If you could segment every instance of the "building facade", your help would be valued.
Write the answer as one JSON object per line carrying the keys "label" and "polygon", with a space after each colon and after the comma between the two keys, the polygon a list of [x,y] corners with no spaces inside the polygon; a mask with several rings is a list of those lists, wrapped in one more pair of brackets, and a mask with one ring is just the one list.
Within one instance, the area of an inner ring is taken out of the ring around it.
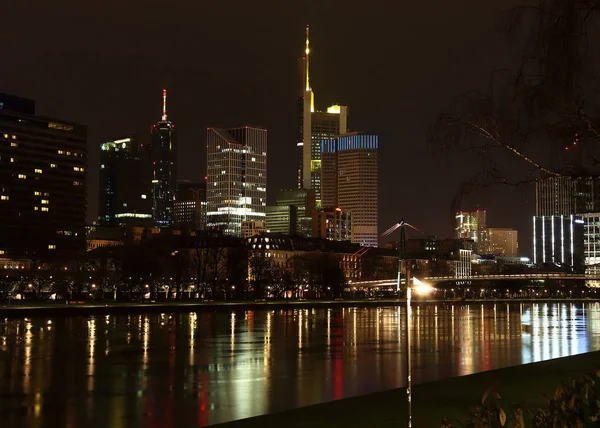
{"label": "building facade", "polygon": [[352,281],[396,278],[398,269],[398,257],[395,252],[381,248],[372,248],[366,252],[362,252],[360,246],[349,242],[335,241],[297,236],[294,237],[268,233],[246,239],[248,249],[251,253],[260,254],[269,259],[277,267],[293,272],[294,259],[323,255],[330,257],[337,261],[347,281]]}
{"label": "building facade", "polygon": [[151,132],[151,142],[149,146],[149,153],[152,170],[152,187],[153,219],[157,227],[171,227],[173,223],[173,203],[175,196],[177,184],[177,141],[175,129],[175,125],[167,119],[167,108],[166,106],[167,94],[166,90],[163,90],[163,104],[162,117],[160,121],[152,125]]}
{"label": "building facade", "polygon": [[324,209],[320,210],[314,214],[312,224],[313,225],[312,236],[316,238],[321,238],[336,241],[351,241],[352,237],[352,218],[350,212],[344,212],[339,208],[332,209]]}
{"label": "building facade", "polygon": [[267,207],[265,225],[266,229],[271,233],[275,233],[290,236],[295,234],[297,221],[297,207],[292,205],[282,206],[275,205]]}
{"label": "building facade", "polygon": [[85,241],[87,173],[87,127],[57,119],[53,119],[35,115],[35,101],[8,95],[0,94],[0,257],[42,257],[64,251],[85,250]]}
{"label": "building facade", "polygon": [[329,205],[350,214],[352,218],[351,241],[362,246],[377,247],[378,241],[378,135],[354,132],[339,136],[322,142],[321,149],[324,166],[323,184],[324,196]]}
{"label": "building facade", "polygon": [[488,249],[487,253],[500,256],[511,257],[518,257],[518,230],[507,228],[488,228]]}
{"label": "building facade", "polygon": [[458,212],[456,215],[455,238],[458,239],[474,240],[475,245],[474,251],[481,254],[488,252],[488,236],[486,214],[486,210],[478,210],[474,212]]}
{"label": "building facade", "polygon": [[262,234],[267,232],[264,221],[251,220],[247,221],[242,221],[241,228],[241,237],[245,239]]}
{"label": "building facade", "polygon": [[300,73],[302,77],[300,84],[297,105],[298,112],[297,119],[297,134],[296,143],[298,156],[297,179],[298,188],[313,189],[315,193],[316,206],[321,207],[321,140],[330,139],[347,132],[348,106],[333,105],[322,111],[315,110],[314,95],[309,80],[310,62],[309,30],[307,26],[306,33],[305,55],[300,62],[302,65]]}
{"label": "building facade", "polygon": [[267,229],[274,233],[281,233],[289,235],[299,235],[308,237],[312,236],[312,220],[315,209],[315,192],[311,189],[282,189],[277,192],[275,206],[267,207],[267,214],[266,225]]}
{"label": "building facade", "polygon": [[[580,215],[584,223],[583,225],[584,229],[584,252],[583,254],[586,274],[592,275],[596,275],[600,274],[600,213],[588,213]],[[595,281],[587,285],[600,286],[599,281]]]}
{"label": "building facade", "polygon": [[188,230],[203,230],[206,226],[206,183],[195,183],[187,181],[178,182],[176,197],[173,206],[173,222],[175,228],[184,228]]}
{"label": "building facade", "polygon": [[600,212],[600,177],[590,175],[570,176],[561,176],[541,177],[536,182],[536,216],[568,216],[572,214],[578,214]]}
{"label": "building facade", "polygon": [[258,220],[264,222],[266,215],[267,150],[267,130],[249,127],[242,127],[228,130],[213,128],[207,129],[207,222],[209,227],[221,229],[226,234],[240,236],[241,232],[241,222],[247,220]]}
{"label": "building facade", "polygon": [[99,172],[99,213],[98,220],[100,225],[123,226],[127,225],[149,227],[153,226],[152,213],[152,192],[150,160],[147,150],[134,137],[126,137],[109,141],[101,144]]}
{"label": "building facade", "polygon": [[552,263],[558,265],[571,267],[574,270],[579,270],[583,268],[584,264],[584,219],[572,215],[568,216],[557,216],[533,217],[533,251],[534,249],[533,260],[534,264],[541,264]]}

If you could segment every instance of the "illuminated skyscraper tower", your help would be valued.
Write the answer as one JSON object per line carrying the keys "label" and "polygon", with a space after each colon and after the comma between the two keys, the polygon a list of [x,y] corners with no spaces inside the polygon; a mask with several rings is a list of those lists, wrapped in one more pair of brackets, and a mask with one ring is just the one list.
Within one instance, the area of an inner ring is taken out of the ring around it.
{"label": "illuminated skyscraper tower", "polygon": [[177,148],[175,128],[174,124],[167,120],[167,111],[166,106],[167,92],[165,88],[163,91],[163,101],[162,120],[152,125],[151,133],[151,142],[149,146],[150,157],[152,172],[152,195],[153,207],[152,211],[154,221],[157,227],[171,227],[172,223],[173,209],[173,202],[177,186],[177,173],[176,164]]}
{"label": "illuminated skyscraper tower", "polygon": [[324,140],[321,145],[321,153],[323,165],[322,201],[324,207],[341,210],[342,212],[351,214],[351,241],[360,245],[377,247],[378,243],[378,153],[379,143],[378,136],[371,133],[353,132],[328,140]]}
{"label": "illuminated skyscraper tower", "polygon": [[309,29],[307,25],[306,30],[305,54],[301,61],[302,66],[300,73],[302,77],[297,100],[298,115],[297,120],[297,148],[298,152],[297,175],[298,188],[314,189],[317,207],[321,205],[321,141],[334,138],[339,135],[347,133],[347,124],[348,110],[346,106],[335,105],[328,107],[326,111],[315,111],[314,94],[310,85],[309,70],[310,54]]}
{"label": "illuminated skyscraper tower", "polygon": [[207,128],[207,226],[212,229],[220,229],[227,235],[241,236],[241,226],[243,221],[265,221],[266,213],[267,154],[267,129],[247,127],[228,129]]}

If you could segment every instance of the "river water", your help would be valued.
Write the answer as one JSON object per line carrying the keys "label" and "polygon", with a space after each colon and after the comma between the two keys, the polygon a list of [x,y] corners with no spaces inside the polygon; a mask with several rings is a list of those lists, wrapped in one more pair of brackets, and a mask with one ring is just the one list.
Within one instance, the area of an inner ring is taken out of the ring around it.
{"label": "river water", "polygon": [[[405,322],[403,309],[396,307],[366,308],[329,308],[263,311],[207,312],[192,313],[8,319],[0,320],[0,427],[144,427],[203,426],[403,386],[405,382]],[[421,305],[413,308],[413,380],[417,383],[576,354],[600,349],[600,304],[528,303],[520,304]]]}

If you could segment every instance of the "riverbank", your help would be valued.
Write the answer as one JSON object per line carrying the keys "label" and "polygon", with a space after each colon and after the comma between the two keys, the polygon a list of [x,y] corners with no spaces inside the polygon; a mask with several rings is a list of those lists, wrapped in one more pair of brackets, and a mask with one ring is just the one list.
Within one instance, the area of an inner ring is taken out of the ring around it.
{"label": "riverbank", "polygon": [[[241,301],[219,302],[173,301],[155,302],[95,302],[71,303],[46,301],[42,302],[30,301],[21,301],[16,303],[0,305],[0,317],[46,316],[61,316],[107,314],[127,314],[204,311],[261,310],[292,309],[302,309],[332,307],[367,307],[404,306],[407,302],[403,299],[385,299],[369,300],[361,299],[359,300],[306,300],[298,301],[294,300],[261,302]],[[538,303],[590,303],[600,301],[599,299],[470,299],[461,301],[443,300],[413,300],[413,305],[448,304],[459,304]]]}
{"label": "riverbank", "polygon": [[[501,404],[507,408],[514,405],[542,406],[545,402],[544,394],[552,394],[561,381],[581,377],[600,367],[600,352],[594,352],[579,355],[530,364],[507,368],[413,386],[413,426],[417,428],[440,426],[442,418],[462,419],[480,402],[485,391],[492,387],[498,391],[502,398]],[[407,405],[405,387],[393,390],[296,409],[285,412],[266,415],[213,426],[220,428],[273,428],[278,427],[301,428],[388,428],[394,426],[406,426]]]}

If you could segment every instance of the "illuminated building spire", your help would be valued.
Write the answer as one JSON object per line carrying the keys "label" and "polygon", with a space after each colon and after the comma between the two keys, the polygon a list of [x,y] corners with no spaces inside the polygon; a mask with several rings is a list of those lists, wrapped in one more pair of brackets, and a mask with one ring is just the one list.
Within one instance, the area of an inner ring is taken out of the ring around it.
{"label": "illuminated building spire", "polygon": [[163,89],[163,102],[162,117],[162,121],[165,122],[167,121],[167,111],[166,107],[167,99],[167,90],[165,89]]}
{"label": "illuminated building spire", "polygon": [[306,68],[305,72],[306,78],[306,86],[305,91],[310,91],[311,90],[310,86],[309,77],[309,56],[310,52],[309,41],[309,27],[307,24],[306,29],[306,40],[305,45],[306,43],[305,52],[305,64]]}
{"label": "illuminated building spire", "polygon": [[305,85],[305,97],[308,96],[310,97],[310,111],[314,113],[314,94],[311,89],[309,77],[309,67],[310,63],[309,58],[310,54],[309,31],[309,27],[307,24],[306,29],[305,54],[305,76],[306,80]]}

